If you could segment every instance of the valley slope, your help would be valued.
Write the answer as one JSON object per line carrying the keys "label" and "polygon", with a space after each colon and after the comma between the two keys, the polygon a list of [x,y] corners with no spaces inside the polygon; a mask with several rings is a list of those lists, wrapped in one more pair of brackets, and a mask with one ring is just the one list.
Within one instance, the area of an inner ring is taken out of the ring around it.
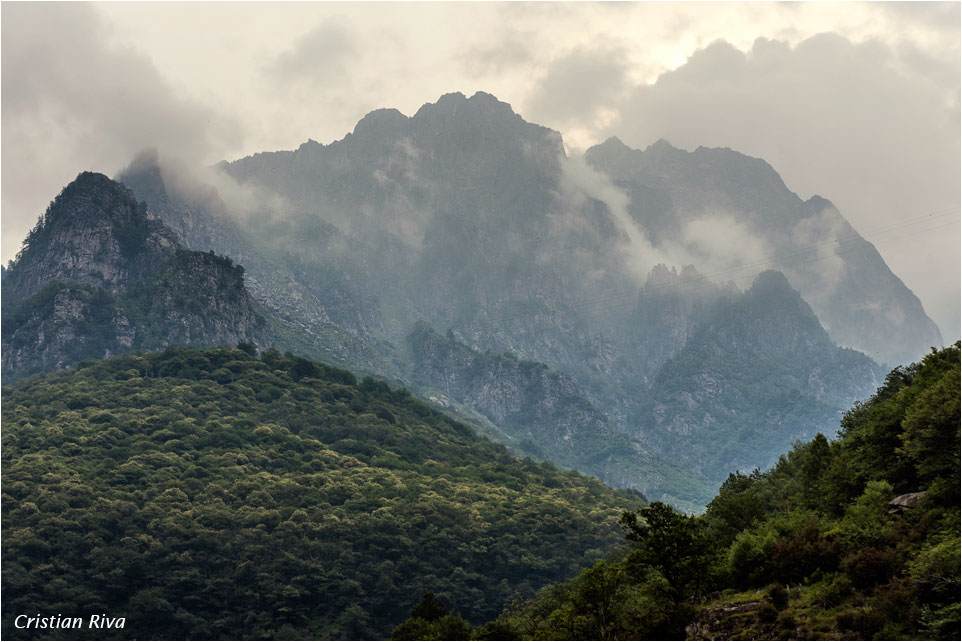
{"label": "valley slope", "polygon": [[[172,348],[151,354],[129,354],[98,362],[83,362],[70,372],[31,377],[3,390],[3,610],[7,613],[81,614],[105,612],[127,617],[125,630],[75,629],[43,632],[51,639],[190,639],[237,638],[382,639],[427,587],[464,605],[462,613],[476,622],[495,617],[517,589],[529,596],[547,582],[558,581],[613,551],[618,542],[615,523],[620,512],[646,503],[638,492],[613,490],[596,480],[543,463],[515,459],[501,446],[475,436],[470,428],[434,411],[408,394],[368,378],[358,383],[351,373],[266,349],[259,358],[241,350]],[[34,639],[36,631],[13,628],[13,617],[4,617],[4,639]]]}

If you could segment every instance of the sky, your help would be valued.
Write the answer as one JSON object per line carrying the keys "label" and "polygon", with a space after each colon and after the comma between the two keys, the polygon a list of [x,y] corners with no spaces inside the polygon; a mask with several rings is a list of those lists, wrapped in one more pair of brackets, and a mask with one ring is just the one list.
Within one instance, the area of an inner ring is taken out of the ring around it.
{"label": "sky", "polygon": [[767,160],[802,199],[817,194],[831,200],[921,300],[949,343],[960,335],[960,3],[647,3],[370,3],[48,3],[3,2],[0,8],[0,204],[3,263],[14,257],[28,231],[58,191],[84,169],[114,175],[142,149],[156,147],[163,156],[206,165],[263,151],[294,148],[310,138],[325,144],[343,137],[370,110],[393,106],[409,116],[444,93],[486,91],[511,104],[526,120],[559,130],[572,157],[613,135],[639,150],[662,138],[679,148],[726,147]]}

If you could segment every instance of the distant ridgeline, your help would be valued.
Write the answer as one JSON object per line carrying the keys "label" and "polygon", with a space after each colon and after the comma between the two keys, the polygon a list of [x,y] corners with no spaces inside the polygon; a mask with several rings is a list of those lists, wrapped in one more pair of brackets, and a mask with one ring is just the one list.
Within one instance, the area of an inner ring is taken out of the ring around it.
{"label": "distant ridgeline", "polygon": [[137,202],[130,190],[102,175],[84,171],[58,195],[26,239],[23,248],[3,277],[2,374],[5,381],[42,371],[63,369],[82,359],[101,358],[126,351],[158,349],[170,344],[205,346],[236,345],[240,342],[264,345],[269,327],[244,287],[243,268],[227,257],[184,249],[167,226],[149,214],[145,204]]}
{"label": "distant ridgeline", "polygon": [[[26,378],[3,390],[2,477],[2,637],[12,639],[384,639],[427,589],[432,589],[477,624],[496,617],[517,592],[531,598],[542,585],[563,580],[614,552],[620,544],[618,516],[647,504],[638,492],[612,489],[597,480],[528,459],[523,461],[407,394],[366,377],[359,384],[351,373],[267,349],[258,357],[245,350],[172,348],[152,354],[130,353],[102,361],[80,361],[70,371]],[[125,619],[124,629],[17,630],[16,614],[45,617],[99,614]]]}
{"label": "distant ridgeline", "polygon": [[518,599],[498,618],[476,628],[462,618],[464,603],[425,595],[393,633],[396,639],[708,639],[918,639],[957,640],[960,636],[960,343],[931,353],[916,364],[892,370],[874,395],[845,414],[839,439],[831,442],[822,435],[789,451],[769,472],[730,475],[702,517],[684,516],[660,502],[622,516],[620,522],[630,550],[602,561],[566,582],[543,589],[534,600]]}
{"label": "distant ridgeline", "polygon": [[802,201],[766,162],[726,149],[678,150],[662,140],[641,151],[612,139],[587,151],[583,160],[567,158],[559,133],[527,121],[496,97],[480,92],[472,96],[446,94],[409,117],[391,108],[372,111],[345,138],[324,145],[310,139],[295,150],[259,153],[216,167],[258,202],[256,217],[237,212],[196,178],[145,153],[118,177],[194,250],[215,250],[246,266],[245,280],[258,303],[271,314],[285,349],[403,385],[473,423],[517,453],[551,459],[688,510],[701,510],[730,471],[769,467],[797,440],[834,432],[844,411],[877,388],[887,364],[908,363],[943,341],[918,300],[828,200],[817,197]]}

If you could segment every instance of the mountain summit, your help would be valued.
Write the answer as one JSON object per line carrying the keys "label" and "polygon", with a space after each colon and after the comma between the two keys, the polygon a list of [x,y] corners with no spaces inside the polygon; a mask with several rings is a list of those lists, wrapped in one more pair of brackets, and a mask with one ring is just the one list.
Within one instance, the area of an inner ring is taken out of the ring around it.
{"label": "mountain summit", "polygon": [[3,292],[2,371],[5,378],[22,376],[39,370],[62,369],[82,359],[104,357],[131,350],[155,350],[171,344],[207,346],[242,342],[264,343],[268,326],[244,288],[243,269],[225,257],[183,249],[172,231],[154,216],[122,185],[101,174],[83,172],[59,194],[26,239],[24,247],[4,276]]}

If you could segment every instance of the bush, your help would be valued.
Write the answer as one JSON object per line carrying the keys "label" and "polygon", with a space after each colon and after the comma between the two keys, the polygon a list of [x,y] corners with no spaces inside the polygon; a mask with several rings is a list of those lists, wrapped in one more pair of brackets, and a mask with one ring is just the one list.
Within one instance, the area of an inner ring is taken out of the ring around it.
{"label": "bush", "polygon": [[768,586],[768,599],[774,608],[780,611],[784,609],[787,606],[789,597],[785,588],[780,584],[773,584]]}
{"label": "bush", "polygon": [[883,549],[872,547],[867,547],[858,550],[845,558],[842,562],[842,568],[856,587],[863,589],[869,588],[885,582],[891,577],[896,563],[896,551],[890,547]]}
{"label": "bush", "polygon": [[834,536],[820,536],[817,524],[806,524],[794,538],[780,538],[772,544],[771,555],[772,576],[780,582],[800,581],[817,571],[831,571],[837,569],[840,552],[840,545]]}
{"label": "bush", "polygon": [[772,604],[767,602],[763,602],[758,609],[756,613],[759,621],[768,624],[775,622],[778,616],[778,612]]}
{"label": "bush", "polygon": [[791,611],[784,611],[779,613],[776,622],[777,628],[781,631],[787,632],[794,631],[797,625],[794,615]]}

